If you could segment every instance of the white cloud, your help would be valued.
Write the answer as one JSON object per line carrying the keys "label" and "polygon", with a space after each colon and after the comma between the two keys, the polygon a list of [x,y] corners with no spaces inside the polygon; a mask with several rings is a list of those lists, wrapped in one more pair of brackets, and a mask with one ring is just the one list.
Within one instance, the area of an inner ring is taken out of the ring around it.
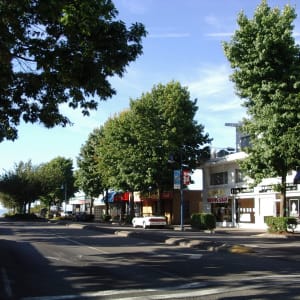
{"label": "white cloud", "polygon": [[231,82],[229,80],[230,71],[226,65],[215,66],[204,66],[200,69],[199,74],[197,79],[189,83],[188,82],[189,89],[193,94],[198,95],[205,96],[220,95],[227,91],[232,91],[233,89]]}
{"label": "white cloud", "polygon": [[166,32],[164,33],[157,33],[149,34],[148,38],[184,38],[189,37],[192,35],[189,33],[171,32]]}
{"label": "white cloud", "polygon": [[235,94],[233,85],[229,78],[231,71],[227,65],[223,64],[224,65],[204,65],[199,71],[197,78],[186,85],[190,92],[192,97],[198,99],[198,104],[199,109],[197,113],[197,118],[209,131],[211,136],[217,138],[221,143],[225,143],[225,141],[220,141],[226,137],[219,133],[220,129],[222,132],[225,122],[239,122],[245,115],[245,109],[241,106],[242,100],[238,97]]}
{"label": "white cloud", "polygon": [[216,28],[220,28],[222,25],[220,21],[216,16],[212,15],[208,15],[204,17],[204,19],[205,23]]}
{"label": "white cloud", "polygon": [[223,103],[218,103],[218,105],[216,105],[213,103],[207,107],[212,112],[221,112],[232,111],[236,109],[240,109],[241,107],[241,99],[237,98],[239,97],[234,97],[233,99],[229,99],[227,102],[225,99]]}
{"label": "white cloud", "polygon": [[232,37],[233,33],[234,32],[216,32],[212,33],[206,33],[205,36],[215,38],[223,38]]}

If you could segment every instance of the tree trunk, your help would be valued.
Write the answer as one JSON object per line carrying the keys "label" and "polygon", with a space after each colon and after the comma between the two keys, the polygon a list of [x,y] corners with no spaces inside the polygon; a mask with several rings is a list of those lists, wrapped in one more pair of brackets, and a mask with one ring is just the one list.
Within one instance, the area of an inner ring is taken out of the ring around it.
{"label": "tree trunk", "polygon": [[161,215],[162,214],[161,209],[162,205],[161,204],[161,190],[159,186],[158,185],[157,192],[157,211],[158,215]]}
{"label": "tree trunk", "polygon": [[130,192],[129,205],[129,210],[130,216],[132,219],[135,215],[134,206],[134,192],[132,192],[134,191]]}
{"label": "tree trunk", "polygon": [[91,197],[90,210],[90,215],[94,214],[93,213],[93,211],[94,199],[95,198]]}
{"label": "tree trunk", "polygon": [[286,178],[287,174],[285,171],[283,175],[281,178],[281,194],[280,211],[280,216],[285,217],[287,216],[287,207],[286,190]]}
{"label": "tree trunk", "polygon": [[28,204],[28,214],[32,213],[31,212],[31,201],[29,201]]}

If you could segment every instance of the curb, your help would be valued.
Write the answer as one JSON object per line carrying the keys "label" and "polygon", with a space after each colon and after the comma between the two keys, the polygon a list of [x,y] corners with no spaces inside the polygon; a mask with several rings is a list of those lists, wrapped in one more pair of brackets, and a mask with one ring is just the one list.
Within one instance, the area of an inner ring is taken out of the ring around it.
{"label": "curb", "polygon": [[134,235],[134,237],[138,236],[134,233],[136,232],[130,231],[118,230],[114,232],[115,235],[125,237],[133,237]]}

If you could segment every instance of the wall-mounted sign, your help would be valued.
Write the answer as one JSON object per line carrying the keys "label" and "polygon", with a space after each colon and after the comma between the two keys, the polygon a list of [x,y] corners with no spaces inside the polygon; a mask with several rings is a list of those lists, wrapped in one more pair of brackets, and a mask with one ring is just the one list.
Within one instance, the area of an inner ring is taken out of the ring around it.
{"label": "wall-mounted sign", "polygon": [[210,197],[212,198],[208,198],[207,201],[209,203],[228,203],[228,197]]}

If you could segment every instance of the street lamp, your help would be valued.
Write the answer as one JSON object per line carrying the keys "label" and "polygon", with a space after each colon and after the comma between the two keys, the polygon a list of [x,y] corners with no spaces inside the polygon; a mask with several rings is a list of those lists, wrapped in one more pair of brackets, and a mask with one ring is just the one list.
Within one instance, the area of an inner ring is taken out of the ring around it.
{"label": "street lamp", "polygon": [[181,160],[180,165],[180,230],[183,231],[184,231],[184,203],[183,186],[183,172],[182,163],[182,159],[179,160]]}
{"label": "street lamp", "polygon": [[64,192],[64,197],[65,207],[64,211],[66,212],[67,198],[67,185],[65,182],[63,185],[62,183],[61,190],[65,191]]}

